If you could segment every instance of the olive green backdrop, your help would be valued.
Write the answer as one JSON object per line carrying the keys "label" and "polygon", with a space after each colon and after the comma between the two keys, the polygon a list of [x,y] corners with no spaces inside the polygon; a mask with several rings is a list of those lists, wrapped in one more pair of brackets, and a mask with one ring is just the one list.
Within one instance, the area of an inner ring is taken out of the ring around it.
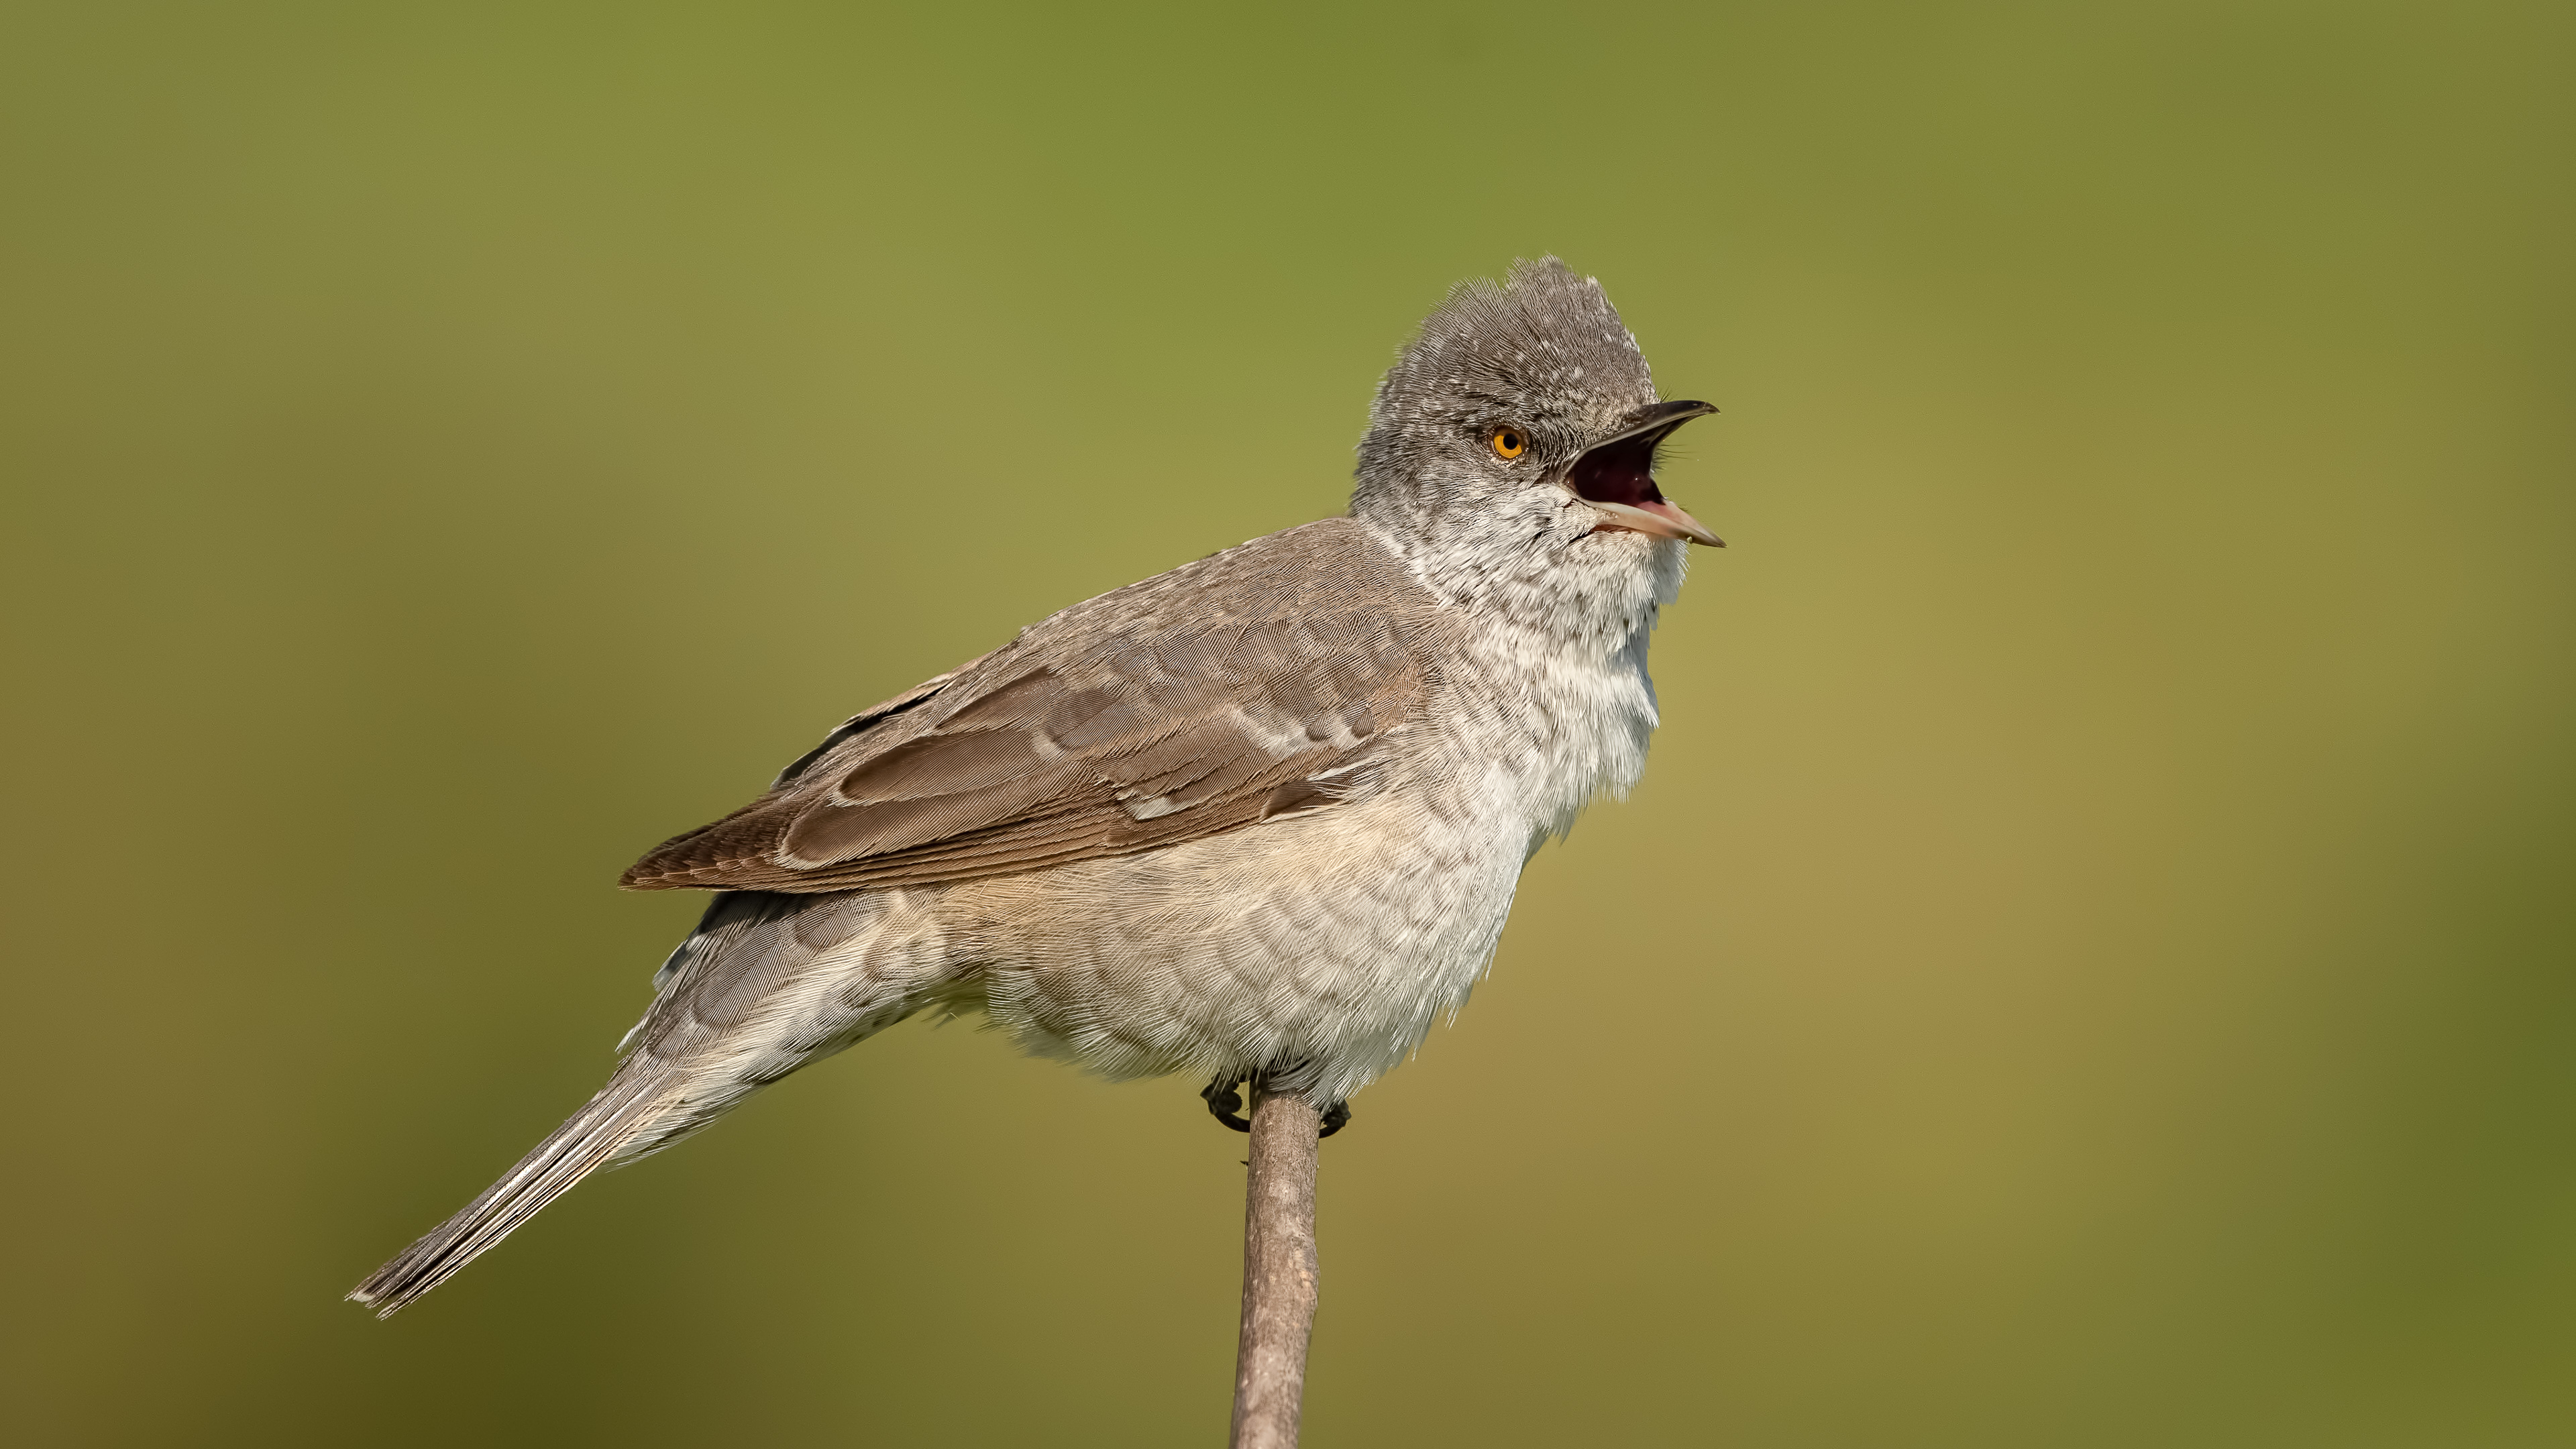
{"label": "olive green backdrop", "polygon": [[0,1431],[15,1444],[1213,1444],[1223,1432],[1234,1331],[1242,1143],[1208,1122],[1189,1082],[1103,1086],[970,1029],[908,1026],[780,1087],[683,1149],[587,1185],[421,1307],[381,1325],[337,1295],[484,1184],[596,1085],[695,899],[611,888],[642,848],[740,803],[833,723],[1072,601],[1340,506],[1370,386],[1452,281],[1550,250],[1603,277],[1672,395],[1713,399],[1667,486],[1719,532],[1654,650],[1667,718],[1644,786],[1534,863],[1491,981],[1323,1154],[1324,1295],[1307,1406],[1312,1445],[2522,1446],[2576,1441],[2576,573],[2574,25],[2564,5],[2092,5],[1030,9],[832,5],[19,5],[0,16],[0,412],[6,476],[8,1131]]}

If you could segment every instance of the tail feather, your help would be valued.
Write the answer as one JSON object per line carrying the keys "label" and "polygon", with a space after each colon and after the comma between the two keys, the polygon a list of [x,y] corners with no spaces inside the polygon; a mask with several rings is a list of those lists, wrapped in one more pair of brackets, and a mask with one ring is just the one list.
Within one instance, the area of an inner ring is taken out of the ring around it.
{"label": "tail feather", "polygon": [[868,893],[805,895],[728,891],[715,897],[699,927],[656,975],[657,999],[624,1047],[633,1049],[600,1093],[469,1205],[374,1273],[347,1296],[388,1316],[439,1285],[598,1168],[667,1147],[705,1125],[763,1085],[906,1016],[920,1004],[900,980],[872,975],[868,956],[886,917],[886,903]]}
{"label": "tail feather", "polygon": [[601,1166],[641,1148],[663,1145],[667,1118],[680,1103],[687,1085],[682,1075],[636,1058],[631,1061],[585,1106],[466,1207],[384,1265],[346,1296],[388,1317],[443,1282]]}

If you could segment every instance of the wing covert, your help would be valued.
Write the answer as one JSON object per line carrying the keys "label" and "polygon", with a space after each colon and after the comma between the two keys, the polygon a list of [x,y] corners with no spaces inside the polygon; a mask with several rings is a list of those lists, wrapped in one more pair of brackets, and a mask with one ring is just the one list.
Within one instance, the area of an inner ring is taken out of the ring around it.
{"label": "wing covert", "polygon": [[1345,580],[1331,572],[1286,580],[1213,567],[1296,529],[1067,611],[1005,648],[853,720],[785,773],[769,794],[720,821],[660,846],[625,875],[628,887],[824,891],[974,878],[1163,846],[1288,815],[1309,813],[1371,789],[1385,760],[1385,740],[1414,718],[1428,684],[1417,630],[1407,628],[1409,609],[1387,607],[1384,579]]}

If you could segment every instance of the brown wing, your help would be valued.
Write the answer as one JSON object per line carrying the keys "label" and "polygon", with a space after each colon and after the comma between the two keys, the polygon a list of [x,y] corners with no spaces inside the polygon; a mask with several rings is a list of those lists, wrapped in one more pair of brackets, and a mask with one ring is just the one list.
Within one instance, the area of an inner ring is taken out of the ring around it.
{"label": "brown wing", "polygon": [[901,694],[858,713],[833,730],[823,741],[783,769],[772,782],[773,793],[800,779],[812,765],[847,742],[874,729],[887,720],[925,704],[945,686],[974,669],[992,655],[988,654],[946,673],[934,677]]}
{"label": "brown wing", "polygon": [[1337,533],[1275,558],[1213,559],[1068,611],[1008,648],[852,720],[745,810],[659,847],[625,875],[628,887],[823,891],[965,879],[1147,849],[1326,807],[1374,787],[1387,737],[1413,718],[1426,685],[1416,631],[1407,628],[1415,586],[1347,550]]}

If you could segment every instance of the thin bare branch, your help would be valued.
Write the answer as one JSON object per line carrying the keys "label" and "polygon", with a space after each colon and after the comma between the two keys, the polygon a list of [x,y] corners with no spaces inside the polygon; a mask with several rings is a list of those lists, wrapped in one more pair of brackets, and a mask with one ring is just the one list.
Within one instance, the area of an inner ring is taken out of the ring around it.
{"label": "thin bare branch", "polygon": [[1297,1443],[1306,1358],[1318,1296],[1319,1264],[1315,1230],[1315,1191],[1321,1114],[1299,1096],[1274,1093],[1254,1084],[1248,1172],[1244,1283],[1231,1442],[1233,1449],[1293,1449]]}

